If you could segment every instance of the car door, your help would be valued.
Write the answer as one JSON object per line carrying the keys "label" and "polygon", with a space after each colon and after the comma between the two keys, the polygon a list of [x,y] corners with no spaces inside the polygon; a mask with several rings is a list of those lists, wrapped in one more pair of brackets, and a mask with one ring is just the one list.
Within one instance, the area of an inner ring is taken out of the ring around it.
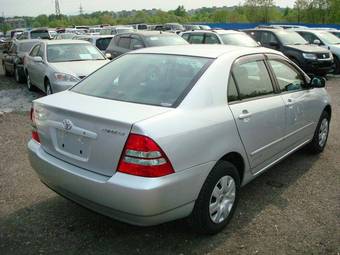
{"label": "car door", "polygon": [[274,55],[269,57],[268,62],[275,77],[282,98],[285,104],[286,133],[285,138],[286,147],[295,147],[309,139],[312,136],[316,126],[315,113],[318,108],[317,96],[308,87],[306,79],[303,73],[299,71],[296,67],[285,59]]}
{"label": "car door", "polygon": [[40,49],[40,44],[37,44],[37,45],[33,47],[26,61],[27,61],[26,68],[31,80],[32,84],[37,85],[37,66],[36,68],[37,62],[34,61],[34,57],[36,57],[37,56]]}
{"label": "car door", "polygon": [[45,49],[44,44],[41,44],[39,50],[37,54],[37,56],[41,57],[44,60],[41,62],[36,62],[35,66],[34,64],[35,70],[35,81],[36,81],[35,85],[39,87],[40,89],[44,90],[44,82],[47,66],[47,65],[44,59],[45,55]]}
{"label": "car door", "polygon": [[[232,75],[229,84],[228,92],[229,106],[233,114],[237,128],[247,154],[250,165],[254,172],[260,169],[269,162],[284,149],[284,145],[282,139],[285,133],[285,106],[283,100],[276,90],[262,54],[244,57],[236,61],[233,65],[231,73]],[[234,95],[237,90],[237,96]],[[233,85],[236,89],[232,89]]]}

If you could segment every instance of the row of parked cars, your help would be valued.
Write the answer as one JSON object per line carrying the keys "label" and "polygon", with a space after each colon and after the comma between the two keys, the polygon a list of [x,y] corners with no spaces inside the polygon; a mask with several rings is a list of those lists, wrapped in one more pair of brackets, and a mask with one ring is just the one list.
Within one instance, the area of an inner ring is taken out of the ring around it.
{"label": "row of parked cars", "polygon": [[[9,49],[4,51],[3,61],[3,67],[6,75],[13,75],[17,82],[26,82],[29,89],[36,87],[47,93],[51,93],[67,89],[110,60],[130,51],[148,47],[188,44],[217,44],[236,45],[250,47],[258,47],[262,46],[282,52],[309,75],[325,76],[329,73],[340,73],[340,38],[329,30],[298,28],[285,29],[274,27],[264,27],[240,31],[230,30],[204,30],[204,29],[185,31],[178,34],[160,31],[136,30],[132,27],[125,27],[126,30],[122,31],[115,35],[101,35],[97,33],[91,34],[59,33],[54,40],[26,39],[21,38],[13,40]],[[48,30],[34,30],[27,33],[27,38],[36,38],[39,34],[42,39],[49,38]],[[64,73],[63,78],[59,74],[58,79],[65,79],[61,83],[53,73]],[[65,64],[59,65],[68,68],[57,68],[56,62]],[[105,27],[101,29],[112,29]]]}
{"label": "row of parked cars", "polygon": [[[160,31],[132,31],[114,35],[109,42],[106,49],[99,49],[94,41],[104,35],[82,35],[73,39],[47,40],[15,40],[3,60],[6,75],[14,75],[19,82],[26,81],[28,89],[38,88],[50,95],[34,100],[31,112],[32,138],[28,144],[29,160],[42,182],[56,192],[86,207],[111,217],[131,224],[147,226],[187,217],[194,228],[201,233],[210,234],[218,233],[226,226],[234,214],[240,195],[240,188],[295,151],[306,145],[312,153],[321,153],[326,146],[332,113],[330,99],[325,88],[325,79],[315,74],[325,74],[333,68],[338,41],[327,32],[310,30],[289,30],[281,28],[260,28],[244,31],[207,30],[203,29],[171,33]],[[311,44],[303,37],[305,32],[319,35]],[[315,75],[310,77],[302,69]],[[329,44],[324,48],[324,37]]]}

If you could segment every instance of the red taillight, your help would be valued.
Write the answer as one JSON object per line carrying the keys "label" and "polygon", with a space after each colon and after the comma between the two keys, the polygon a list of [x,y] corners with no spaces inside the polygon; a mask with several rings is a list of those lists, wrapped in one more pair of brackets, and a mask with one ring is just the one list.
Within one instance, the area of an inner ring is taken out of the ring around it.
{"label": "red taillight", "polygon": [[118,171],[121,172],[133,175],[147,177],[157,177],[164,176],[169,174],[174,173],[173,167],[163,151],[161,149],[151,138],[141,135],[134,134],[130,134],[128,138],[124,148],[122,154],[118,167]]}
{"label": "red taillight", "polygon": [[31,123],[32,131],[32,139],[39,143],[40,143],[40,139],[38,133],[35,121],[35,116],[34,109],[32,106],[30,114]]}

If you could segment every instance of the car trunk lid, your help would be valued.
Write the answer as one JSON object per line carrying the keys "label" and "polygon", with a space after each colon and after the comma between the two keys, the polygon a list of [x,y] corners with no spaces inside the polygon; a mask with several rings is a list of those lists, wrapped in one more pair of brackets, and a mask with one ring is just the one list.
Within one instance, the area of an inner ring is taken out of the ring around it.
{"label": "car trunk lid", "polygon": [[91,171],[108,176],[112,176],[116,170],[120,159],[121,154],[133,124],[136,122],[164,113],[171,110],[170,108],[123,102],[93,97],[84,95],[69,91],[66,91],[46,97],[34,101],[35,118],[42,147],[46,152],[64,161]]}

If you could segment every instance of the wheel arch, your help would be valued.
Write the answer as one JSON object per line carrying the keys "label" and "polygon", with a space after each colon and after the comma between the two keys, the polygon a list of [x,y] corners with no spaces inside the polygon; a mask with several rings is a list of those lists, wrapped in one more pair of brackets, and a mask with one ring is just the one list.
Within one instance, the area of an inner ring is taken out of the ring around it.
{"label": "wheel arch", "polygon": [[331,119],[332,111],[331,107],[329,104],[325,106],[324,111],[326,111],[328,114],[330,119]]}
{"label": "wheel arch", "polygon": [[217,161],[226,161],[232,163],[236,168],[239,174],[240,178],[240,183],[243,183],[243,181],[245,170],[245,161],[241,154],[237,152],[230,152],[226,154],[221,158]]}

